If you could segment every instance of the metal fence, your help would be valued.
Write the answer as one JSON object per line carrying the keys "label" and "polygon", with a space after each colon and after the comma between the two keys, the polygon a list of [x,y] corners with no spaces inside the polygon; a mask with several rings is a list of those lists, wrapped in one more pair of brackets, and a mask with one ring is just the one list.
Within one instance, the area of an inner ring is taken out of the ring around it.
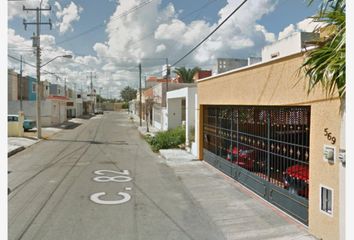
{"label": "metal fence", "polygon": [[279,107],[257,106],[205,106],[203,127],[204,145],[205,149],[224,159],[232,164],[247,170],[251,174],[255,175],[276,186],[286,190],[291,194],[299,196],[308,200],[309,168],[309,147],[310,125],[310,107]]}

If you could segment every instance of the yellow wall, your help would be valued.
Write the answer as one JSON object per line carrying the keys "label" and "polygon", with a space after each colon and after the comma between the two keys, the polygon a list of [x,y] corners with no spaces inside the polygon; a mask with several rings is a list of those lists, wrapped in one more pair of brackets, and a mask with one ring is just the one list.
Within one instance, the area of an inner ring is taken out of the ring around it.
{"label": "yellow wall", "polygon": [[[288,57],[246,68],[210,78],[198,81],[198,100],[200,112],[199,136],[202,144],[202,113],[203,105],[283,105],[311,106],[310,152],[310,182],[309,205],[309,232],[325,240],[335,240],[339,239],[339,178],[338,174],[339,170],[339,164],[337,158],[334,165],[329,164],[323,160],[323,144],[331,145],[336,147],[336,157],[338,156],[340,135],[340,126],[339,99],[328,100],[319,87],[308,96],[306,86],[306,82],[302,74],[299,75],[298,70],[304,60],[302,54],[297,54]],[[332,217],[320,212],[320,184],[327,186],[334,190],[334,196],[333,215]],[[337,140],[335,145],[331,144],[324,135],[324,128],[327,128]],[[199,147],[199,157],[202,158],[202,146]]]}
{"label": "yellow wall", "polygon": [[22,124],[18,122],[8,122],[8,137],[22,137],[23,135],[23,122]]}

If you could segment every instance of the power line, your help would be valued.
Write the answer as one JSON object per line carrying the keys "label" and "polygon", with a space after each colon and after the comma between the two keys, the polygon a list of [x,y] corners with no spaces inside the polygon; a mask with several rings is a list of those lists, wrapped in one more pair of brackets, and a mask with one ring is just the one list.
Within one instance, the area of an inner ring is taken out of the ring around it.
{"label": "power line", "polygon": [[[186,19],[196,13],[202,10],[208,6],[212,3],[216,2],[218,0],[210,0],[208,1],[203,5],[199,8],[192,11],[185,15],[184,17],[180,18],[180,20],[182,20]],[[155,31],[154,31],[147,34],[141,38],[135,41],[132,45],[133,46],[137,44],[137,43],[146,39],[154,35]]]}
{"label": "power line", "polygon": [[[72,37],[65,39],[64,40],[57,43],[57,45],[73,40],[89,33],[96,30],[97,29],[106,25],[104,24],[99,24],[95,26]],[[150,0],[150,1],[143,2],[143,3],[130,9],[118,16],[114,18],[113,17],[113,21],[117,20],[122,17],[127,15],[139,9],[152,2],[154,0]],[[217,1],[218,0],[209,0],[203,5],[199,8],[192,11],[187,14],[180,19],[181,20],[187,19],[187,18],[200,11],[207,7],[211,4]],[[154,35],[155,31],[154,31],[150,33],[135,41],[134,40],[133,46],[139,42],[140,42]],[[111,31],[114,32],[120,30],[118,29]]]}
{"label": "power line", "polygon": [[[82,36],[103,26],[105,25],[103,24],[99,24],[95,26],[70,38],[64,40],[57,43],[57,45],[69,41],[73,40]],[[141,4],[130,9],[125,12],[114,18],[112,19],[117,20],[124,16],[126,16],[136,10],[152,2],[154,0],[151,0],[144,2]],[[190,12],[181,18],[179,19],[181,20],[185,19],[202,10],[207,7],[211,4],[217,1],[218,0],[209,0],[203,5],[201,7]],[[139,42],[144,40],[148,38],[149,37],[153,36],[154,32],[152,32],[137,40],[133,43],[133,46]],[[12,49],[12,51],[25,51],[32,52],[33,50],[29,49],[32,47],[28,47],[28,51],[27,49],[20,50],[19,48],[18,50]],[[42,50],[56,52],[56,50],[52,49],[45,48],[41,48]],[[89,67],[91,67],[89,65],[82,63],[78,63]],[[112,58],[116,59],[113,57],[112,57]]]}
{"label": "power line", "polygon": [[[32,67],[34,68],[38,67],[37,66],[27,62],[23,60],[22,59],[22,63]],[[15,57],[8,54],[8,57],[14,60],[21,62],[21,60]],[[58,77],[57,74],[57,73],[50,72],[46,70],[43,69],[42,71],[46,73],[51,74]]]}
{"label": "power line", "polygon": [[[172,67],[176,65],[180,62],[195,50],[201,45],[213,34],[224,24],[227,20],[243,6],[248,0],[244,0],[239,6],[224,19],[214,30],[210,33],[199,43],[187,53],[173,64],[170,66]],[[163,73],[165,71],[161,71],[153,73],[154,74],[158,75]]]}
{"label": "power line", "polygon": [[[105,23],[100,23],[102,24],[98,24],[72,37],[70,37],[61,41],[56,44],[57,45],[73,40],[98,29],[105,26]],[[112,18],[111,21],[113,21],[117,20],[122,17],[126,16],[135,11],[147,5],[153,1],[155,0],[148,0],[150,1],[146,1],[124,12],[116,17]]]}
{"label": "power line", "polygon": [[224,24],[227,20],[243,6],[248,0],[244,0],[232,13],[228,15],[228,17],[223,20],[213,31],[209,34],[199,43],[186,54],[181,58],[173,64],[170,66],[172,67],[179,63],[180,62],[190,54],[201,45],[213,34]]}

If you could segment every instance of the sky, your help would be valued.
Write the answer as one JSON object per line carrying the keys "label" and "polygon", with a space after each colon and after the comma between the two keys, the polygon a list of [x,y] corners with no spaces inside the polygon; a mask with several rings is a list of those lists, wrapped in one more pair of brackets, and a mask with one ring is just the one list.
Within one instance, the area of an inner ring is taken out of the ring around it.
{"label": "sky", "polygon": [[[43,73],[42,78],[54,83],[64,84],[65,78],[69,87],[87,90],[90,80],[88,76],[93,72],[93,84],[95,89],[101,89],[103,97],[112,97],[119,98],[121,89],[127,86],[138,88],[138,62],[142,63],[143,77],[154,75],[161,75],[162,66],[168,57],[169,64],[173,64],[203,39],[240,4],[242,0],[176,0],[172,1],[160,0],[65,0],[61,1],[43,0],[42,8],[51,7],[51,11],[42,11],[42,22],[47,22],[50,18],[53,25],[51,30],[48,25],[41,25],[42,65],[58,55],[71,54],[73,59],[59,58],[45,66],[43,70],[58,74],[62,79],[58,79],[53,75]],[[175,66],[184,66],[190,68],[198,66],[204,69],[212,69],[216,64],[216,58],[246,58],[252,56],[261,56],[261,48],[297,31],[312,31],[316,25],[309,18],[318,10],[319,0],[309,7],[306,0],[249,0],[214,34],[189,56]],[[12,1],[8,0],[8,55],[17,58],[23,57],[26,62],[35,65],[35,55],[33,51],[31,38],[35,30],[35,25],[29,25],[24,29],[23,18],[29,23],[35,21],[35,11],[23,11],[23,5],[27,8],[36,8],[40,5],[40,0]],[[19,71],[20,62],[8,57],[8,67]],[[25,64],[23,74],[35,76],[35,68]]]}

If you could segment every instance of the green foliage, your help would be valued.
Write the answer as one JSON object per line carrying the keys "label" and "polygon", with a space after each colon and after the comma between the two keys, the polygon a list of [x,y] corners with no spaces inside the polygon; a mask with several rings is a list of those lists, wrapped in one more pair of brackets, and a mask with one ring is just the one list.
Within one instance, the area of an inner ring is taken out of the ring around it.
{"label": "green foliage", "polygon": [[[301,69],[305,71],[305,75],[309,78],[308,92],[311,92],[316,85],[321,85],[327,95],[331,97],[337,93],[342,101],[344,103],[346,92],[346,81],[345,52],[346,46],[345,42],[346,28],[345,11],[346,13],[346,5],[344,0],[336,0],[332,1],[328,0],[323,0],[318,13],[313,18],[315,22],[325,23],[325,27],[322,27],[327,36],[318,41],[318,47],[308,53]],[[315,32],[319,32],[321,30],[316,28]],[[309,4],[312,4],[313,0],[309,0]]]}
{"label": "green foliage", "polygon": [[163,132],[160,132],[155,136],[146,135],[145,137],[146,141],[150,144],[153,151],[156,152],[160,150],[161,149],[165,149],[176,148],[181,144],[185,143],[185,128],[181,127],[177,127],[177,128]]}
{"label": "green foliage", "polygon": [[122,90],[120,94],[122,99],[124,102],[128,102],[136,98],[137,92],[138,91],[134,89],[128,86],[126,87]]}
{"label": "green foliage", "polygon": [[128,102],[124,102],[122,105],[122,109],[128,109],[129,107],[129,103]]}
{"label": "green foliage", "polygon": [[184,67],[179,67],[181,68],[176,68],[173,72],[177,74],[181,79],[183,83],[193,83],[193,78],[196,72],[197,73],[200,69],[199,67],[195,67],[192,69],[187,69]]}

